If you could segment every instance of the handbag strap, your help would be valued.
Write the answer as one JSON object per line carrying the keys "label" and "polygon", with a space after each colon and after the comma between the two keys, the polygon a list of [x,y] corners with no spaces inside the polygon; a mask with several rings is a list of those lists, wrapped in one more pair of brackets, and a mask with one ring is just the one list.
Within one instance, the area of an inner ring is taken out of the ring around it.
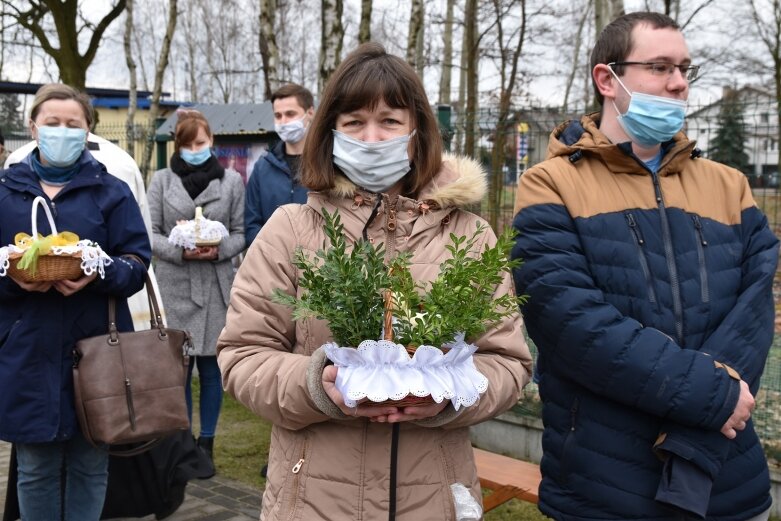
{"label": "handbag strap", "polygon": [[[136,261],[144,269],[145,285],[148,301],[150,316],[150,327],[158,329],[162,332],[164,326],[160,310],[159,301],[147,269],[142,259],[134,254],[124,254],[123,257]],[[109,330],[110,342],[118,339],[118,332],[116,324],[116,298],[110,295],[108,305]]]}

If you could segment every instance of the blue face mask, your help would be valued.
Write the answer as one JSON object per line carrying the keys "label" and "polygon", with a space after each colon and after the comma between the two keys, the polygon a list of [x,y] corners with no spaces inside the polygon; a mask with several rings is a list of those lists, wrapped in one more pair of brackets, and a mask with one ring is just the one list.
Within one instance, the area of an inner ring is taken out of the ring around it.
{"label": "blue face mask", "polygon": [[686,101],[629,91],[611,68],[611,72],[621,86],[630,96],[630,103],[626,112],[622,115],[613,101],[612,102],[618,115],[617,119],[622,128],[632,141],[642,146],[649,147],[655,146],[670,140],[678,132],[682,129],[685,117]]}
{"label": "blue face mask", "polygon": [[202,165],[204,163],[211,157],[211,150],[209,146],[194,152],[186,149],[180,149],[180,157],[187,163],[194,166]]}
{"label": "blue face mask", "polygon": [[34,123],[38,130],[38,146],[41,156],[49,165],[59,167],[65,167],[74,164],[80,156],[85,147],[87,130],[79,128],[71,128],[59,126],[39,126]]}

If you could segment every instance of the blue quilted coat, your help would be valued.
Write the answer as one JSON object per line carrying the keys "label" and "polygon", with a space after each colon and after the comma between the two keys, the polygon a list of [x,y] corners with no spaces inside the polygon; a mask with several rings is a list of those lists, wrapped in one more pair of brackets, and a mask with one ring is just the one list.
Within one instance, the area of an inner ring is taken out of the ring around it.
{"label": "blue quilted coat", "polygon": [[523,174],[518,190],[514,226],[519,232],[513,255],[526,261],[514,274],[517,292],[530,295],[523,311],[528,332],[539,349],[537,376],[542,400],[544,428],[539,510],[556,520],[663,520],[676,519],[745,520],[770,508],[767,461],[751,422],[731,441],[719,431],[736,406],[741,378],[755,395],[773,335],[772,281],[778,258],[778,242],[754,201],[745,177],[738,171],[700,157],[694,143],[680,133],[663,147],[663,157],[658,173],[652,174],[632,153],[629,143],[614,145],[597,129],[598,114],[560,125],[551,136],[548,159]]}
{"label": "blue quilted coat", "polygon": [[[0,277],[0,440],[22,443],[35,443],[70,439],[78,429],[73,402],[72,351],[76,342],[83,338],[106,334],[108,330],[108,295],[117,297],[117,326],[120,331],[132,331],[133,326],[125,299],[143,287],[144,270],[137,262],[119,258],[126,254],[135,254],[148,265],[151,255],[149,240],[138,206],[127,184],[107,173],[105,167],[85,151],[80,158],[79,173],[51,200],[44,195],[37,177],[26,160],[0,173],[0,246],[13,243],[16,232],[31,233],[31,209],[35,196],[45,196],[58,231],[70,231],[98,243],[114,262],[105,268],[105,279],[98,277],[73,295],[66,297],[53,288],[44,293],[25,291],[7,276]],[[38,231],[45,235],[50,233],[48,221],[42,208],[37,213]]]}

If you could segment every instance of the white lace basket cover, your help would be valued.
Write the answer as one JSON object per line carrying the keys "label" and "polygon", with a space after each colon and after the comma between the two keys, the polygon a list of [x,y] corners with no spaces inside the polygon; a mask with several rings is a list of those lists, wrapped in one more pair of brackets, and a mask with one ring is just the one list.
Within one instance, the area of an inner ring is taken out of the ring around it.
{"label": "white lace basket cover", "polygon": [[430,395],[437,404],[448,398],[456,410],[463,406],[473,405],[488,388],[488,379],[476,369],[472,355],[477,349],[475,345],[464,343],[464,335],[457,335],[453,343],[445,346],[451,349],[446,353],[436,347],[424,345],[417,348],[411,358],[403,345],[385,340],[364,340],[357,348],[341,347],[334,343],[329,343],[322,346],[327,356],[339,369],[335,383],[348,407],[355,407],[357,402],[366,398],[373,402],[382,402],[389,399],[398,400],[410,394],[421,397]]}
{"label": "white lace basket cover", "polygon": [[[62,246],[52,246],[50,253],[56,255],[81,253],[81,268],[84,274],[88,276],[96,272],[103,279],[105,275],[105,266],[112,264],[113,260],[102,250],[98,244],[89,240],[83,239],[72,245]],[[57,230],[49,209],[43,198],[39,196],[35,198],[33,202],[32,218],[33,238],[38,236],[36,213],[38,205],[44,208],[52,233],[57,235]],[[26,250],[18,248],[14,243],[4,247],[0,247],[0,276],[6,276],[10,264],[9,255],[17,253],[22,253]]]}
{"label": "white lace basket cover", "polygon": [[[58,255],[66,254],[81,253],[81,268],[84,274],[88,276],[97,272],[101,279],[105,278],[105,267],[113,263],[113,260],[101,248],[98,244],[88,240],[81,240],[74,245],[62,246],[55,246],[51,247],[51,253]],[[0,276],[6,276],[10,264],[9,255],[13,253],[22,253],[25,251],[13,245],[9,245],[5,247],[0,247]]]}
{"label": "white lace basket cover", "polygon": [[168,242],[174,245],[188,249],[193,249],[198,245],[204,245],[208,244],[215,245],[219,243],[221,239],[230,235],[227,229],[221,222],[202,218],[185,221],[176,225],[171,231],[168,238]]}

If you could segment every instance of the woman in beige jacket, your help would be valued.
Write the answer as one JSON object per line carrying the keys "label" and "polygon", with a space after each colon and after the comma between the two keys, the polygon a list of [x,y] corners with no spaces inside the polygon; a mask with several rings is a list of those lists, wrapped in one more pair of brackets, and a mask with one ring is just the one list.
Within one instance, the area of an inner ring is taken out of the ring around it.
{"label": "woman in beige jacket", "polygon": [[[324,244],[322,211],[339,212],[349,240],[363,236],[375,244],[384,243],[388,258],[400,251],[412,251],[412,274],[418,281],[433,281],[446,258],[450,234],[471,235],[480,219],[458,207],[480,202],[486,191],[485,175],[474,161],[442,156],[440,135],[421,82],[407,63],[375,44],[363,44],[344,61],[330,79],[308,134],[303,157],[303,184],[312,190],[305,205],[285,205],[275,212],[251,247],[235,279],[225,327],[218,342],[218,359],[227,391],[257,414],[273,423],[267,481],[262,504],[261,520],[394,520],[401,521],[454,520],[456,516],[450,485],[462,482],[477,499],[481,497],[467,427],[498,415],[516,403],[531,373],[531,358],[523,337],[520,314],[508,318],[476,341],[475,365],[490,383],[477,404],[456,410],[448,403],[403,408],[360,405],[355,409],[348,408],[334,385],[338,368],[328,364],[321,346],[332,339],[326,323],[312,319],[293,321],[290,308],[271,301],[276,288],[301,297],[293,255],[298,247],[311,255]],[[477,251],[497,240],[488,228]],[[509,276],[497,291],[512,292]]]}

